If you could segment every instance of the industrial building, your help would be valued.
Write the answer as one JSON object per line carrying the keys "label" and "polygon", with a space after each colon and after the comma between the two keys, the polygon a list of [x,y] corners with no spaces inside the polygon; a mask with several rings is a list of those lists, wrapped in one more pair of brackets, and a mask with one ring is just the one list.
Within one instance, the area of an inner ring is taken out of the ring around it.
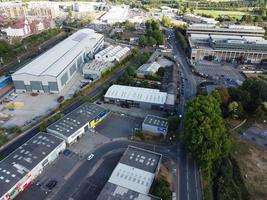
{"label": "industrial building", "polygon": [[109,111],[100,106],[99,106],[95,104],[89,104],[85,103],[66,115],[61,119],[48,126],[47,131],[65,140],[67,144],[71,144],[73,143],[84,134],[91,128],[95,128],[95,126],[103,120],[108,113]]}
{"label": "industrial building", "polygon": [[107,103],[111,103],[119,105],[125,105],[147,109],[164,109],[166,101],[167,101],[167,93],[165,92],[160,92],[160,90],[156,89],[143,88],[139,87],[135,87],[119,85],[112,85],[107,91],[105,95],[104,96],[104,101]]}
{"label": "industrial building", "polygon": [[95,55],[95,58],[97,61],[112,62],[116,61],[119,62],[124,58],[127,56],[130,51],[130,48],[126,47],[116,46],[112,46],[112,45],[108,47],[101,51]]}
{"label": "industrial building", "polygon": [[142,124],[142,130],[143,132],[166,136],[166,135],[168,131],[168,120],[165,118],[160,117],[152,115],[147,115],[145,119]]}
{"label": "industrial building", "polygon": [[187,31],[187,35],[194,34],[205,34],[220,35],[239,36],[248,36],[263,37],[265,33],[265,30],[261,27],[256,26],[232,25],[225,25],[221,26],[210,24],[203,24],[195,23],[197,24],[192,24],[188,26]]}
{"label": "industrial building", "polygon": [[27,189],[32,183],[35,178],[42,173],[44,167],[53,161],[58,157],[59,153],[65,149],[65,144],[64,140],[50,134],[41,132],[32,137],[29,141],[26,142],[4,159],[0,161],[0,200],[8,200],[13,199],[21,192]]}
{"label": "industrial building", "polygon": [[153,196],[149,194],[152,184],[159,170],[162,155],[151,151],[139,148],[132,146],[128,146],[127,150],[124,153],[119,162],[113,171],[108,181],[102,190],[97,200],[116,200],[120,199],[127,200],[138,200],[142,199],[151,200],[160,200],[161,198]]}
{"label": "industrial building", "polygon": [[183,20],[189,23],[197,23],[208,24],[212,24],[214,25],[220,22],[212,18],[204,17],[192,14],[186,14],[183,16]]}
{"label": "industrial building", "polygon": [[101,79],[102,74],[111,69],[114,64],[110,62],[100,61],[94,60],[90,62],[85,64],[83,68],[83,75],[85,79],[89,79],[93,81],[98,80],[100,77]]}
{"label": "industrial building", "polygon": [[104,41],[104,36],[95,32],[94,30],[88,29],[81,29],[49,50],[44,53],[14,73],[12,77],[16,91],[17,92],[34,92],[55,93],[59,93],[66,85],[72,78],[77,71],[83,64],[87,56],[88,57],[92,57],[97,51],[103,47]]}
{"label": "industrial building", "polygon": [[113,23],[123,22],[127,20],[128,18],[129,10],[129,6],[125,5],[121,5],[123,6],[111,6],[110,10],[107,12],[100,18],[101,20],[102,21],[109,24],[115,24]]}
{"label": "industrial building", "polygon": [[267,41],[261,37],[237,36],[220,35],[202,34],[191,34],[189,38],[190,47],[191,55],[191,61],[194,62],[199,60],[203,60],[208,59],[206,60],[241,61],[245,61],[249,63],[260,63],[262,60],[267,59]]}
{"label": "industrial building", "polygon": [[154,75],[158,70],[161,66],[160,64],[156,62],[151,62],[153,63],[148,63],[144,64],[137,69],[136,72],[137,77],[143,78],[146,75]]}

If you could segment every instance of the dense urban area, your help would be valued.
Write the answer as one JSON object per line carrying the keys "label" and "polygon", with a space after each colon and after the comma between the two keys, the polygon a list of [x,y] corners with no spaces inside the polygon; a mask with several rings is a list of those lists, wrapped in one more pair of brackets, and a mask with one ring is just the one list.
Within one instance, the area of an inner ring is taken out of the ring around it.
{"label": "dense urban area", "polygon": [[34,1],[30,0],[0,0],[0,200],[191,200],[267,200],[267,0],[78,0],[74,1],[66,0]]}

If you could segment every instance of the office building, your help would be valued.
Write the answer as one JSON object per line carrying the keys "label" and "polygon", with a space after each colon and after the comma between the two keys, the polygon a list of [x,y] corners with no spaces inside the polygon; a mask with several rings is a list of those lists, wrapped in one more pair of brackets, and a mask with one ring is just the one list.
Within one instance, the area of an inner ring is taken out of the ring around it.
{"label": "office building", "polygon": [[0,2],[0,13],[6,17],[10,19],[23,18],[27,15],[27,8],[25,4],[17,2]]}
{"label": "office building", "polygon": [[65,144],[64,140],[50,134],[46,133],[38,133],[14,151],[7,157],[0,161],[0,200],[8,200],[13,199],[21,192],[27,189],[32,184],[34,179],[41,174],[45,166],[54,161],[58,157],[59,153],[65,149]]}
{"label": "office building", "polygon": [[183,16],[183,20],[189,23],[202,23],[203,25],[210,24],[214,25],[220,22],[212,18],[204,17],[192,14],[186,14]]}
{"label": "office building", "polygon": [[29,13],[31,16],[42,17],[50,17],[54,19],[60,16],[59,2],[42,1],[36,2],[30,2],[32,1],[28,2]]}
{"label": "office building", "polygon": [[71,144],[75,142],[84,134],[91,128],[93,128],[103,120],[109,112],[108,110],[102,107],[95,104],[89,104],[85,103],[66,115],[61,119],[48,126],[47,131],[63,139],[64,139],[67,144]]}
{"label": "office building", "polygon": [[160,166],[161,159],[162,155],[151,151],[139,148],[132,146],[128,146],[127,150],[124,153],[119,162],[113,171],[108,181],[102,190],[97,200],[132,200],[160,200],[161,198],[156,197],[149,194],[153,182],[159,170]]}
{"label": "office building", "polygon": [[166,136],[166,135],[168,131],[168,120],[165,118],[160,117],[152,115],[147,115],[145,119],[142,124],[142,130],[143,132],[150,133],[158,135],[162,135]]}
{"label": "office building", "polygon": [[251,63],[260,63],[262,60],[267,59],[267,41],[261,37],[237,36],[220,35],[200,34],[191,34],[189,38],[190,47],[191,55],[191,61],[194,62],[200,60],[205,60],[232,61],[239,61]]}
{"label": "office building", "polygon": [[66,85],[72,78],[79,68],[83,66],[86,57],[92,57],[98,50],[102,48],[104,43],[104,39],[103,35],[99,34],[94,31],[90,29],[81,29],[49,50],[42,54],[26,65],[14,73],[12,77],[16,91],[17,92],[34,92],[55,93],[59,93]]}

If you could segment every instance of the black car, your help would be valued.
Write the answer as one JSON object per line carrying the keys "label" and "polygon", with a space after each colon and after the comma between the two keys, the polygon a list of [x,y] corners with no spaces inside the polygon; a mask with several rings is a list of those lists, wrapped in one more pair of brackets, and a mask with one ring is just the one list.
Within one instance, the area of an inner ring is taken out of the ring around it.
{"label": "black car", "polygon": [[50,190],[51,190],[57,185],[57,181],[55,180],[50,180],[46,185],[46,187]]}

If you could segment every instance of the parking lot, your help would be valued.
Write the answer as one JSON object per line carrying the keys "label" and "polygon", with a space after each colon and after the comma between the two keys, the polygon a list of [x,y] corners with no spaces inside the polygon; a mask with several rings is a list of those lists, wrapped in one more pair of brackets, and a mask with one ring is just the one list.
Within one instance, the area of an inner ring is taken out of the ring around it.
{"label": "parking lot", "polygon": [[198,72],[202,74],[207,75],[213,78],[213,79],[226,78],[224,79],[238,80],[243,81],[244,79],[244,77],[239,73],[238,69],[236,69],[234,64],[228,63],[224,63],[204,61],[198,61],[195,65]]}
{"label": "parking lot", "polygon": [[[44,199],[51,198],[56,192],[65,182],[79,164],[80,159],[79,155],[73,152],[69,152],[71,153],[67,155],[62,154],[51,164],[45,168],[45,169],[41,175],[35,180],[33,184],[27,191],[20,194],[19,195],[16,199],[21,200],[29,200]],[[56,181],[57,183],[55,187],[54,187],[52,191],[49,190],[47,186],[50,181]]]}
{"label": "parking lot", "polygon": [[133,129],[136,128],[140,128],[143,120],[144,119],[140,118],[134,117],[123,114],[112,113],[110,114],[109,114],[101,124],[96,127],[96,131],[105,136],[112,139],[115,138],[127,137],[131,137],[133,132]]}

